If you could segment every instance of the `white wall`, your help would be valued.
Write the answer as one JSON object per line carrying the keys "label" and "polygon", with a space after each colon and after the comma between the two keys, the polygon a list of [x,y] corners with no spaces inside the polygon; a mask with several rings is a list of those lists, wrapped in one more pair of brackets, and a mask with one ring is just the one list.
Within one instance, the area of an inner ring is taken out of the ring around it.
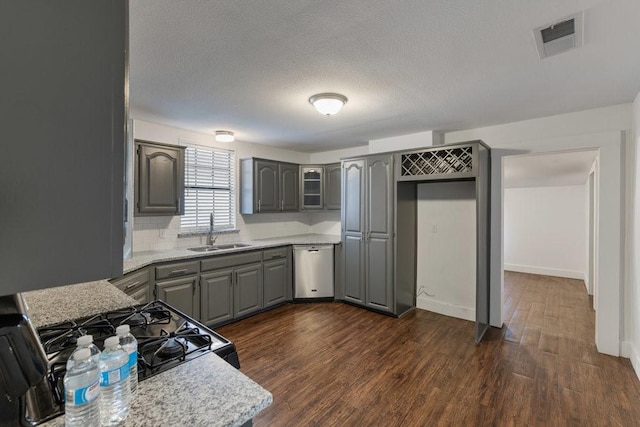
{"label": "white wall", "polygon": [[564,186],[525,188],[509,188],[504,190],[504,258],[505,270],[572,278],[584,280],[587,271],[586,258],[588,240],[586,235],[587,221],[585,184],[580,186]]}
{"label": "white wall", "polygon": [[628,298],[629,321],[628,325],[629,333],[630,358],[636,372],[640,378],[640,92],[636,97],[633,105],[632,116],[633,124],[632,141],[630,145],[631,151],[630,156],[633,160],[633,179],[632,190],[634,195],[633,202],[629,204],[631,213],[632,223],[630,231],[627,235],[631,236],[630,253],[630,284]]}
{"label": "white wall", "polygon": [[476,215],[475,182],[435,182],[419,184],[417,192],[418,198],[417,216],[418,222],[417,245],[417,307],[423,309],[454,317],[475,321],[476,285]]}
{"label": "white wall", "polygon": [[[209,146],[236,150],[236,183],[239,183],[239,159],[249,157],[260,157],[302,164],[310,163],[309,154],[274,148],[262,145],[238,141],[229,144],[217,143],[212,135],[195,132],[142,121],[134,120],[134,138],[177,145],[184,141]],[[306,213],[290,213],[243,215],[236,213],[236,225],[239,233],[223,234],[218,237],[219,242],[257,239],[308,233],[312,232],[310,215]],[[180,216],[172,217],[135,217],[133,224],[133,252],[153,250],[162,250],[195,246],[204,244],[205,236],[177,238],[180,228]],[[235,211],[240,212],[236,205]]]}
{"label": "white wall", "polygon": [[624,299],[626,294],[625,257],[625,240],[624,236],[625,222],[625,200],[630,176],[626,174],[627,165],[624,159],[624,136],[631,128],[631,103],[614,106],[483,128],[445,133],[445,143],[452,143],[480,139],[492,147],[491,204],[491,272],[490,321],[493,326],[502,326],[503,292],[503,222],[502,201],[503,189],[502,182],[503,156],[585,149],[600,149],[599,195],[600,213],[598,218],[599,242],[599,260],[598,281],[603,291],[599,296],[596,314],[596,344],[599,351],[616,356],[620,354],[621,341],[627,338],[625,334]]}

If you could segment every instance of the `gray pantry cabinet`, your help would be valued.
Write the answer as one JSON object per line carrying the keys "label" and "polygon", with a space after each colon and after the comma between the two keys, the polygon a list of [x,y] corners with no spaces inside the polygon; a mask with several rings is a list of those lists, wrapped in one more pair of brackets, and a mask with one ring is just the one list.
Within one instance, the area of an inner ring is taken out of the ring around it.
{"label": "gray pantry cabinet", "polygon": [[184,156],[185,147],[173,146],[146,141],[136,140],[135,184],[134,189],[136,204],[134,214],[138,216],[156,216],[181,215],[184,211],[184,179],[185,175]]}
{"label": "gray pantry cabinet", "polygon": [[393,204],[394,196],[393,155],[380,155],[344,161],[343,174],[344,205],[342,210],[343,236],[343,267],[344,300],[374,309],[395,314],[393,279]]}
{"label": "gray pantry cabinet", "polygon": [[124,177],[124,161],[128,107],[128,1],[115,0],[98,2],[58,2],[0,1],[0,49],[3,53],[2,72],[3,89],[0,99],[0,114],[2,118],[3,160],[0,174],[0,296],[38,289],[121,276],[123,271]]}
{"label": "gray pantry cabinet", "polygon": [[299,165],[256,158],[248,158],[240,160],[241,168],[241,193],[240,210],[242,214],[299,211]]}

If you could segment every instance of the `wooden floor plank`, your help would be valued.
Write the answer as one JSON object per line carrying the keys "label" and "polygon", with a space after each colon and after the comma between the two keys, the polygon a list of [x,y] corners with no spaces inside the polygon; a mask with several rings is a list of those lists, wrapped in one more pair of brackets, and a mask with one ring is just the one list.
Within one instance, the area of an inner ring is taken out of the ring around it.
{"label": "wooden floor plank", "polygon": [[437,425],[491,426],[638,425],[640,418],[640,384],[628,360],[597,353],[594,342],[595,317],[583,281],[505,272],[505,328],[488,330],[485,341],[478,345],[473,344],[474,323],[417,309],[398,320],[341,303],[290,304],[221,328],[217,331],[236,343],[243,372],[273,393],[274,403],[254,418],[255,426],[414,426]]}

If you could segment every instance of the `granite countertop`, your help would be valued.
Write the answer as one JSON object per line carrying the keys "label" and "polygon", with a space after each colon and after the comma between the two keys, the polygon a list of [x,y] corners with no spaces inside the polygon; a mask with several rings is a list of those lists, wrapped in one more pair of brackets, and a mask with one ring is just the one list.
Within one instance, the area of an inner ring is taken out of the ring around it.
{"label": "granite countertop", "polygon": [[[230,427],[241,426],[272,403],[272,395],[256,383],[216,355],[212,353],[207,354],[140,382],[129,415],[121,427],[189,426],[226,426]],[[41,425],[43,427],[64,427],[64,415]]]}
{"label": "granite countertop", "polygon": [[[213,353],[202,356],[140,382],[137,394],[128,417],[122,427],[136,427],[165,425],[170,426],[186,425],[195,426],[241,426],[272,403],[272,394]],[[39,327],[68,320],[135,305],[137,301],[129,297],[105,280],[28,292],[24,293],[34,326]],[[44,427],[59,427],[64,425],[64,415],[40,425]]]}
{"label": "granite countertop", "polygon": [[134,253],[132,258],[124,260],[123,273],[126,274],[141,268],[158,262],[175,261],[192,258],[204,257],[208,257],[255,250],[286,245],[327,244],[337,244],[341,242],[340,235],[312,234],[306,234],[304,235],[296,235],[265,239],[237,242],[251,245],[246,247],[221,250],[210,252],[197,252],[186,249],[175,249],[159,251],[151,251]]}

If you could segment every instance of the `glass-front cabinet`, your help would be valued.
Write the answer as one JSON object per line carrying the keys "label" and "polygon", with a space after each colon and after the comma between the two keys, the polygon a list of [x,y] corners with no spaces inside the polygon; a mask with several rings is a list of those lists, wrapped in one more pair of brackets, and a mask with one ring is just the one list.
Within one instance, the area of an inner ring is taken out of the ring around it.
{"label": "glass-front cabinet", "polygon": [[303,166],[301,169],[301,192],[302,208],[303,210],[312,209],[323,209],[324,205],[323,204],[324,170],[323,166]]}

